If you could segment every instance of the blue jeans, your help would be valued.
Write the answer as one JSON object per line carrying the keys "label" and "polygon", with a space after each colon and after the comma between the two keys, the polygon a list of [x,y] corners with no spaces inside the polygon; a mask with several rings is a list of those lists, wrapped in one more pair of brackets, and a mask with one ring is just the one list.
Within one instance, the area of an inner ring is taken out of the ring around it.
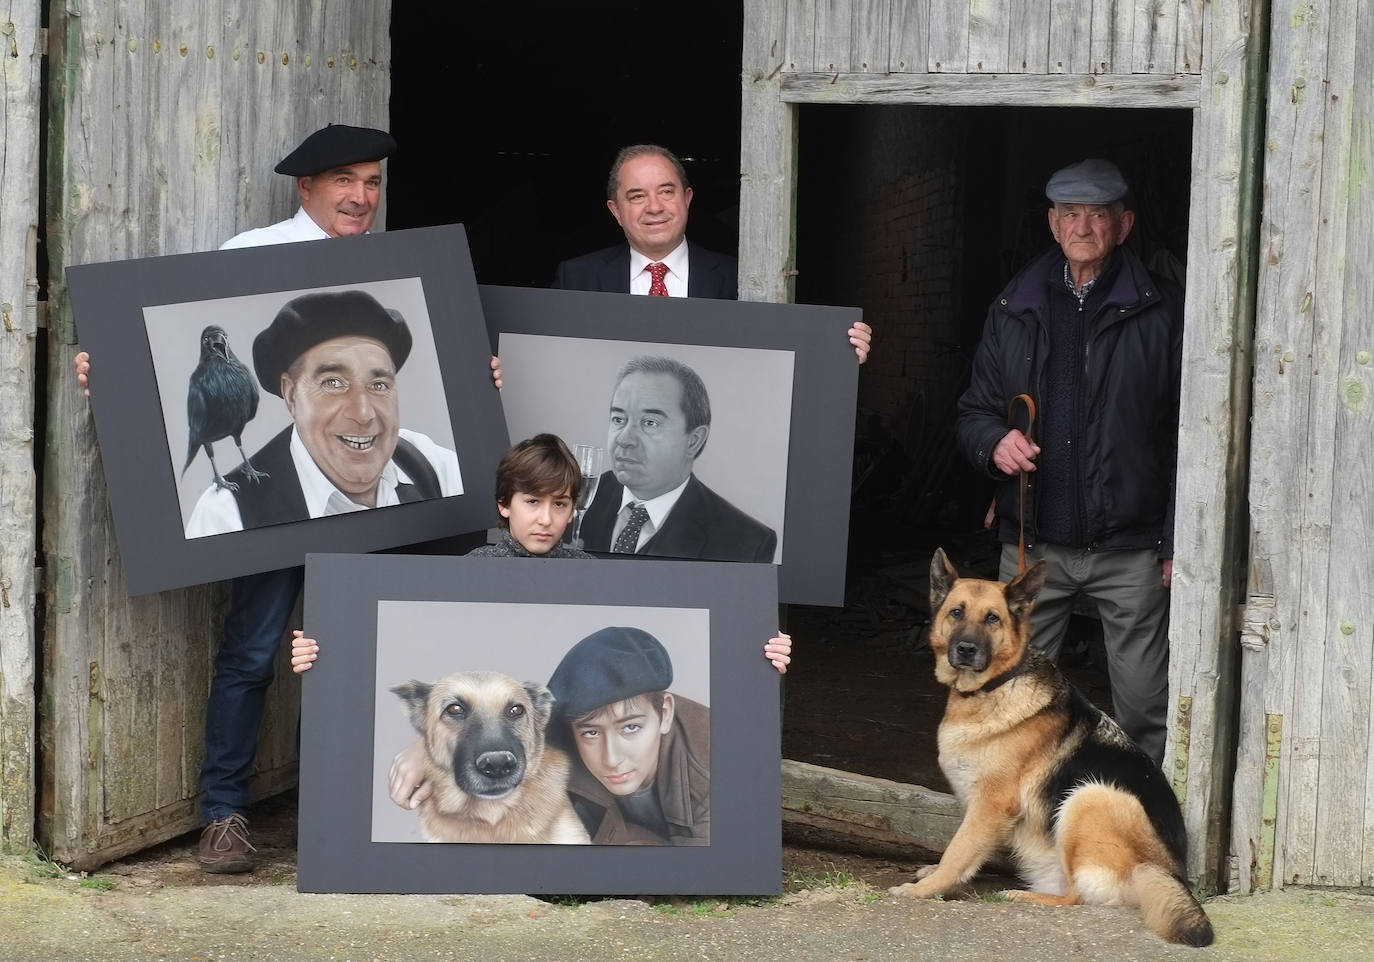
{"label": "blue jeans", "polygon": [[251,773],[264,708],[266,689],[273,679],[278,650],[303,583],[304,569],[297,567],[235,578],[231,583],[231,599],[221,644],[215,660],[205,722],[205,756],[201,772],[202,810],[206,823],[245,811],[249,802],[248,780]]}

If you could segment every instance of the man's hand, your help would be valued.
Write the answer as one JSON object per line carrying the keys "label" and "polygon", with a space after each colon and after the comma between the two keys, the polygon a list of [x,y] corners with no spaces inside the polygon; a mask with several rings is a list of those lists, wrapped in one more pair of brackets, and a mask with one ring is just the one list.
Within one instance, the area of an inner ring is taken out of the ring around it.
{"label": "man's hand", "polygon": [[492,372],[492,377],[495,388],[499,391],[503,385],[502,371],[499,357],[492,355],[490,365]]}
{"label": "man's hand", "polygon": [[1172,559],[1166,559],[1161,562],[1162,577],[1162,581],[1165,588],[1171,588],[1173,563]]}
{"label": "man's hand", "polygon": [[791,659],[792,642],[789,635],[780,631],[776,636],[768,640],[764,647],[764,654],[780,674],[785,674]]}
{"label": "man's hand", "polygon": [[83,392],[86,397],[90,397],[88,382],[88,378],[90,367],[90,358],[88,352],[82,351],[75,355],[74,360],[74,365],[78,384],[83,388]]}
{"label": "man's hand", "polygon": [[993,464],[1006,475],[1014,475],[1024,471],[1032,471],[1036,469],[1033,460],[1040,452],[1040,448],[1029,440],[1017,429],[1011,429],[995,447],[992,456]]}
{"label": "man's hand", "polygon": [[865,363],[868,356],[872,339],[872,327],[861,321],[857,321],[848,331],[849,341],[853,346],[861,364]]}
{"label": "man's hand", "polygon": [[304,631],[295,628],[292,633],[293,637],[291,645],[291,664],[293,672],[300,674],[310,669],[315,661],[319,651],[318,644],[314,639],[304,637]]}
{"label": "man's hand", "polygon": [[425,779],[423,758],[425,751],[423,741],[417,738],[414,742],[397,754],[391,764],[389,774],[389,796],[396,805],[411,811],[432,794],[432,785]]}

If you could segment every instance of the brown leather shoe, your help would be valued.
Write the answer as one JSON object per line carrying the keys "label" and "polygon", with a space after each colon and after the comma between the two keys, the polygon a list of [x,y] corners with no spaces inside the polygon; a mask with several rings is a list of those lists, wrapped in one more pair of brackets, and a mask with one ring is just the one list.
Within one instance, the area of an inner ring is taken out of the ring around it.
{"label": "brown leather shoe", "polygon": [[247,819],[235,812],[225,818],[216,820],[205,827],[200,838],[197,860],[203,870],[208,873],[239,873],[252,871],[255,863],[254,853],[255,849],[248,839]]}

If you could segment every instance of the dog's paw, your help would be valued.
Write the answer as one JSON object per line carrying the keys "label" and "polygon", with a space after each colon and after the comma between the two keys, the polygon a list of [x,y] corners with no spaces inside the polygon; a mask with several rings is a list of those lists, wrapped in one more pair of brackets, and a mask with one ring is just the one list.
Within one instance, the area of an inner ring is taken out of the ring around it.
{"label": "dog's paw", "polygon": [[918,881],[928,878],[938,868],[938,864],[931,864],[923,867],[916,872],[915,877]]}
{"label": "dog's paw", "polygon": [[899,885],[893,886],[888,888],[888,894],[895,896],[915,898],[914,891],[916,888],[916,883],[904,883]]}
{"label": "dog's paw", "polygon": [[887,889],[890,895],[916,899],[923,899],[938,898],[943,894],[939,886],[933,885],[926,879],[912,883],[906,883]]}

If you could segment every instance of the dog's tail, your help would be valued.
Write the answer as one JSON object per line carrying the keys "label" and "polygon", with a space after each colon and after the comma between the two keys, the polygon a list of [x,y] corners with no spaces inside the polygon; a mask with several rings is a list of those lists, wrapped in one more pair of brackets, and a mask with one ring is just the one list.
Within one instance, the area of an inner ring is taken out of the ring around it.
{"label": "dog's tail", "polygon": [[1160,937],[1171,942],[1198,947],[1210,945],[1214,940],[1214,932],[1206,914],[1183,882],[1158,865],[1144,863],[1137,866],[1132,876],[1132,885],[1147,925]]}

